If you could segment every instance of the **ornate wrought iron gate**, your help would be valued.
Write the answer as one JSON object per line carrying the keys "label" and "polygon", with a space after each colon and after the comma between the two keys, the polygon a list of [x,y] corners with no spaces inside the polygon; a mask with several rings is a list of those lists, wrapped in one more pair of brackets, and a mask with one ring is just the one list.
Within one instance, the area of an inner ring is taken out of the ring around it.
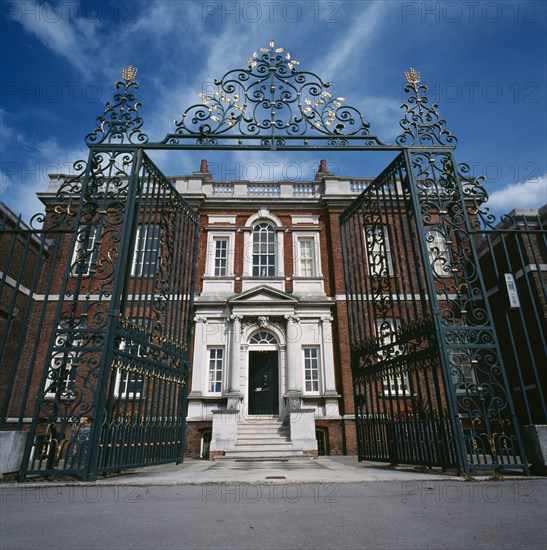
{"label": "ornate wrought iron gate", "polygon": [[[87,165],[80,164],[81,172],[61,185],[55,199],[52,212],[48,212],[44,235],[59,233],[52,252],[56,265],[46,265],[42,277],[47,299],[35,305],[33,318],[38,320],[37,330],[26,335],[34,349],[31,357],[24,357],[19,367],[22,373],[42,372],[20,475],[72,473],[89,479],[97,473],[130,467],[182,460],[184,448],[187,380],[197,238],[197,216],[175,189],[140,148],[131,151],[91,152]],[[28,375],[25,397],[34,380]],[[66,266],[60,279],[59,265]]]}
{"label": "ornate wrought iron gate", "polygon": [[462,185],[450,150],[430,147],[426,149],[407,149],[368,187],[342,217],[342,231],[357,421],[359,455],[362,459],[458,468],[468,473],[471,469],[527,468],[526,462],[479,264],[470,223],[477,214],[477,183],[467,181]]}
{"label": "ornate wrought iron gate", "polygon": [[[18,235],[6,244],[10,262],[20,234],[33,244],[38,263],[31,269],[3,266],[1,284],[8,283],[7,314],[2,340],[10,371],[2,420],[9,420],[11,410],[19,429],[32,417],[22,474],[74,473],[89,478],[100,472],[182,459],[188,353],[197,239],[197,216],[149,159],[144,150],[393,151],[398,156],[341,218],[360,459],[459,467],[466,471],[476,467],[527,467],[477,255],[475,220],[482,215],[482,186],[462,178],[452,156],[456,141],[427,97],[418,72],[405,73],[407,98],[401,134],[394,143],[384,143],[370,132],[370,125],[344,97],[332,97],[329,86],[313,73],[297,70],[299,62],[272,41],[246,61],[247,67],[226,72],[213,94],[199,94],[202,102],[185,109],[173,132],[153,144],[141,130],[143,123],[134,94],[136,69],[124,69],[116,93],[87,140],[90,150],[89,161],[76,164],[77,175],[62,183],[40,229],[9,227],[3,233]],[[26,275],[32,280],[22,293],[32,298],[22,309],[31,329],[13,341],[17,294]],[[38,388],[35,373],[42,373]],[[61,278],[57,266],[65,265]],[[34,408],[30,396],[38,395]]]}

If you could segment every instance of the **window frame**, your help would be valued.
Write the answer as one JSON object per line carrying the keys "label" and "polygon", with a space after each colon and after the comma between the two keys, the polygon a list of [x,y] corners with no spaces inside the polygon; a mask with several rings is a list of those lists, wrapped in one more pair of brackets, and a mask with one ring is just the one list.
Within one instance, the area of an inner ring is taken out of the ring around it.
{"label": "window frame", "polygon": [[[225,231],[221,232],[217,231],[209,232],[207,238],[207,258],[206,262],[205,275],[219,279],[230,277],[234,277],[234,251],[235,233],[234,231],[230,232]],[[222,240],[226,240],[226,265],[225,274],[221,275],[216,275],[216,242],[221,241]]]}
{"label": "window frame", "polygon": [[[477,383],[476,375],[468,349],[462,348],[463,349],[452,348],[454,349],[449,349],[447,353],[449,358],[449,368],[451,369],[451,380],[454,387],[456,395],[466,395],[468,392],[467,388],[471,385],[476,385]],[[463,379],[462,381],[458,375],[457,379],[452,371],[452,369],[458,366],[458,363],[462,368],[462,373]],[[465,356],[466,361],[461,363],[455,362],[451,359],[455,356]]]}
{"label": "window frame", "polygon": [[[242,230],[244,235],[243,264],[243,269],[242,276],[244,289],[249,288],[249,285],[254,286],[265,283],[271,283],[278,286],[280,284],[276,281],[285,280],[285,235],[288,229],[278,217],[270,212],[267,208],[260,208],[256,213],[248,217]],[[276,244],[275,252],[276,256],[276,273],[274,277],[266,278],[257,277],[253,275],[253,230],[256,225],[266,222],[273,226],[275,234]],[[246,281],[254,280],[246,286]]]}
{"label": "window frame", "polygon": [[270,331],[265,329],[261,329],[256,332],[249,337],[249,345],[254,345],[275,346],[279,345],[278,338]]}
{"label": "window frame", "polygon": [[[45,389],[44,400],[51,400],[56,398],[57,390],[57,384],[59,384],[60,379],[54,380],[48,375],[59,368],[54,365],[54,361],[58,358],[62,360],[63,356],[67,357],[65,365],[68,364],[69,368],[65,366],[66,372],[62,382],[63,391],[61,391],[60,399],[63,400],[73,399],[74,397],[72,390],[67,389],[71,383],[76,381],[77,372],[77,368],[72,368],[73,363],[78,361],[79,352],[77,350],[63,351],[57,351],[53,350],[48,368],[47,380],[51,383]],[[55,347],[60,347],[65,344],[60,340],[64,338],[68,339],[69,336],[75,333],[62,332],[58,332],[64,328],[59,325],[56,330],[55,339]],[[76,337],[70,347],[81,348],[83,340]]]}
{"label": "window frame", "polygon": [[[382,392],[385,397],[398,397],[402,396],[406,397],[410,397],[410,387],[408,373],[404,373],[403,376],[399,375],[392,375],[382,378]],[[384,346],[390,343],[394,344],[392,336],[397,330],[400,324],[396,319],[390,318],[384,319],[375,319],[375,325],[376,337],[381,341]],[[381,328],[384,323],[388,323],[391,328],[389,334],[383,335],[379,333]],[[401,353],[393,357],[405,355],[407,351],[403,345],[400,345]],[[378,351],[378,358],[382,360],[383,351]]]}
{"label": "window frame", "polygon": [[[145,389],[145,377],[136,373],[132,373],[125,369],[117,369],[114,391],[114,396],[119,399],[141,400],[144,399]],[[131,392],[127,393],[127,387],[129,383],[135,383],[137,385],[141,385],[143,391]],[[123,391],[120,391],[120,387],[123,383],[122,378],[122,370],[127,375],[125,381],[125,386]],[[134,374],[136,376],[131,382],[131,378]]]}
{"label": "window frame", "polygon": [[[259,220],[253,225],[251,235],[251,245],[252,249],[251,260],[251,276],[255,278],[272,278],[278,276],[278,245],[275,227],[269,219]],[[272,259],[272,264],[268,261],[262,266],[261,258]],[[260,239],[260,235],[267,234],[267,239],[265,243]],[[265,254],[259,249],[264,246],[268,248]],[[257,234],[259,238],[258,242],[254,240]],[[258,258],[258,265],[255,265],[255,258]],[[261,226],[265,226],[258,231],[256,230]],[[268,251],[270,246],[272,247],[272,252]],[[255,267],[258,271],[258,274],[255,273]],[[258,248],[259,252],[255,252],[256,248]],[[263,274],[265,268],[267,273]],[[272,268],[272,272],[270,274],[270,268]]]}
{"label": "window frame", "polygon": [[[319,395],[321,391],[321,363],[320,346],[306,345],[302,346],[303,368],[303,392],[307,395]],[[307,375],[308,370],[310,373],[310,377],[308,381]],[[311,352],[309,357],[307,357],[307,352]],[[310,389],[308,389],[308,382],[310,383]],[[314,389],[314,384],[316,384],[317,389]],[[315,356],[311,355],[314,351]],[[315,366],[313,363],[315,360]],[[314,372],[316,376],[313,376]]]}
{"label": "window frame", "polygon": [[[395,319],[391,318],[387,318],[383,319],[375,319],[375,337],[382,341],[382,347],[388,344],[394,344],[392,336],[397,331],[401,324]],[[379,332],[385,323],[389,324],[391,328],[389,334],[385,334],[383,335]],[[400,348],[402,348],[400,354],[393,356],[406,355],[406,349],[404,349],[404,345],[401,345]],[[378,352],[380,359],[383,351]],[[385,340],[389,338],[389,341]]]}
{"label": "window frame", "polygon": [[[98,263],[100,248],[100,236],[99,238],[100,227],[98,224],[81,226],[77,229],[77,235],[71,259],[71,265],[72,267],[70,275],[76,277],[88,278],[91,275],[92,265],[94,272]],[[82,241],[79,236],[86,232],[89,234],[89,237],[84,237]],[[86,258],[88,260],[84,263],[78,260]],[[85,264],[85,271],[81,269]],[[83,249],[83,255],[80,254]]]}
{"label": "window frame", "polygon": [[[382,378],[382,389],[384,397],[410,397],[410,390],[408,374],[404,373],[402,377],[399,374],[394,376],[389,374],[386,378]],[[396,390],[392,389],[396,386]]]}
{"label": "window frame", "polygon": [[[121,369],[117,369],[114,391],[114,397],[122,399],[144,399],[145,395],[145,377],[141,379],[142,391],[136,392],[130,392],[127,395],[127,386],[130,382],[130,377],[132,373],[127,372],[128,376],[127,380],[125,382],[125,391],[120,392],[120,386],[122,383],[122,378]],[[118,344],[118,350],[127,354],[146,359],[148,356],[148,344],[134,341],[131,341],[131,339],[121,338]],[[144,328],[146,328],[146,321],[142,319],[132,318],[131,322]],[[136,354],[134,354],[132,350],[136,348]],[[129,341],[130,346],[129,350],[127,345]]]}
{"label": "window frame", "polygon": [[[206,381],[207,395],[222,395],[224,388],[225,355],[225,346],[219,346],[216,345],[207,347],[207,360]],[[211,389],[212,383],[214,386],[219,385],[219,390]],[[211,374],[215,373],[216,375],[212,381],[211,379]],[[218,357],[218,352],[220,352],[222,356]],[[215,352],[215,356],[213,359],[213,352]]]}
{"label": "window frame", "polygon": [[[139,224],[136,234],[135,243],[135,248],[133,254],[131,272],[131,277],[154,277],[157,271],[157,266],[161,244],[162,228],[161,224],[155,223]],[[145,229],[147,234],[151,227],[158,231],[157,235],[152,238],[156,240],[157,248],[148,249],[147,246],[148,239],[146,235],[143,240],[145,244],[144,248],[140,249],[141,237],[142,230]],[[148,266],[145,273],[143,269],[144,265]],[[147,258],[146,254],[150,254],[150,257]],[[147,262],[143,261],[148,258]]]}
{"label": "window frame", "polygon": [[[394,259],[392,253],[391,242],[389,236],[388,226],[384,224],[366,225],[363,231],[364,243],[365,243],[367,268],[369,276],[382,278],[387,277],[392,277],[395,275],[394,266]],[[373,248],[371,250],[366,232],[375,230]],[[375,265],[374,258],[377,254],[381,259],[381,265]],[[378,241],[376,237],[379,233],[380,227],[383,234],[383,240]],[[385,248],[385,252],[381,253],[383,248]],[[385,275],[382,273],[385,268]]]}
{"label": "window frame", "polygon": [[[293,231],[293,247],[294,251],[293,258],[293,271],[295,277],[306,279],[322,278],[320,255],[320,244],[319,233],[316,231],[311,232],[303,231]],[[313,241],[312,252],[312,275],[305,275],[303,272],[302,258],[303,260],[302,249],[302,241]]]}
{"label": "window frame", "polygon": [[[227,276],[228,265],[228,247],[229,239],[224,237],[215,237],[213,240],[215,247],[213,262],[214,262],[213,268],[215,277],[223,277]],[[224,244],[224,247],[219,247],[220,244]]]}

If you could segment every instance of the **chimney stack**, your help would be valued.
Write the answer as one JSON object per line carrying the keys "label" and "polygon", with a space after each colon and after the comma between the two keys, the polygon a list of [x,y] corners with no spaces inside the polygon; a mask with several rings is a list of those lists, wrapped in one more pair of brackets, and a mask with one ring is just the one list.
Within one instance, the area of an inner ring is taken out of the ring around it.
{"label": "chimney stack", "polygon": [[325,161],[324,159],[320,161],[319,169],[318,172],[321,173],[327,173],[328,171],[326,159]]}

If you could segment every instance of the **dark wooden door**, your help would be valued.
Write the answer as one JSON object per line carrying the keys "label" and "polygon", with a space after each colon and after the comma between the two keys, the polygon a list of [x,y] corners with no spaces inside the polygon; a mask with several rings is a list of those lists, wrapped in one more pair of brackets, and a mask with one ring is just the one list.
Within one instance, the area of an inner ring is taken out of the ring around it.
{"label": "dark wooden door", "polygon": [[249,354],[249,414],[256,415],[273,415],[278,414],[279,410],[278,366],[278,351],[251,351]]}

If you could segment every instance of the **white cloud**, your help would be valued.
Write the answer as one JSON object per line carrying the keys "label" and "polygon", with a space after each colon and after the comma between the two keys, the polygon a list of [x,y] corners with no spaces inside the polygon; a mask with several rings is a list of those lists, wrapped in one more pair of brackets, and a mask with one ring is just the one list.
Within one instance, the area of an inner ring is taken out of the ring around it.
{"label": "white cloud", "polygon": [[0,173],[0,198],[10,206],[17,214],[22,213],[25,219],[30,219],[35,213],[43,211],[43,205],[37,197],[36,193],[46,191],[49,182],[48,174],[57,173],[73,173],[73,166],[76,161],[87,158],[88,153],[86,147],[72,148],[60,145],[56,137],[49,137],[40,141],[33,137],[17,134],[17,142],[23,155],[16,155],[6,149],[4,157],[8,159],[3,161]]}
{"label": "white cloud", "polygon": [[6,192],[13,184],[13,180],[11,176],[7,174],[2,170],[0,170],[0,199],[4,200],[3,199]]}
{"label": "white cloud", "polygon": [[93,53],[99,46],[97,35],[98,23],[89,18],[85,18],[76,14],[77,10],[67,8],[67,4],[62,3],[57,5],[29,1],[25,4],[24,9],[16,10],[12,17],[22,25],[27,32],[34,35],[49,49],[67,61],[83,73],[88,72],[89,66],[99,61]]}
{"label": "white cloud", "polygon": [[362,59],[365,55],[364,49],[374,43],[378,34],[382,31],[385,20],[386,7],[390,2],[375,2],[367,4],[367,8],[359,8],[360,13],[356,16],[352,25],[345,31],[339,34],[338,40],[334,44],[330,51],[325,53],[321,63],[320,71],[324,78],[330,78],[335,75],[339,79],[343,73],[356,70],[354,60],[357,55]]}
{"label": "white cloud", "polygon": [[399,122],[403,116],[399,103],[391,98],[381,97],[364,96],[362,99],[358,98],[352,102],[352,106],[360,109],[365,121],[371,124],[370,132],[384,142],[394,141],[401,131]]}
{"label": "white cloud", "polygon": [[521,183],[511,184],[499,190],[493,191],[490,195],[487,205],[493,210],[501,212],[508,212],[516,208],[531,208],[538,209],[547,203],[547,174],[534,179],[531,179]]}

